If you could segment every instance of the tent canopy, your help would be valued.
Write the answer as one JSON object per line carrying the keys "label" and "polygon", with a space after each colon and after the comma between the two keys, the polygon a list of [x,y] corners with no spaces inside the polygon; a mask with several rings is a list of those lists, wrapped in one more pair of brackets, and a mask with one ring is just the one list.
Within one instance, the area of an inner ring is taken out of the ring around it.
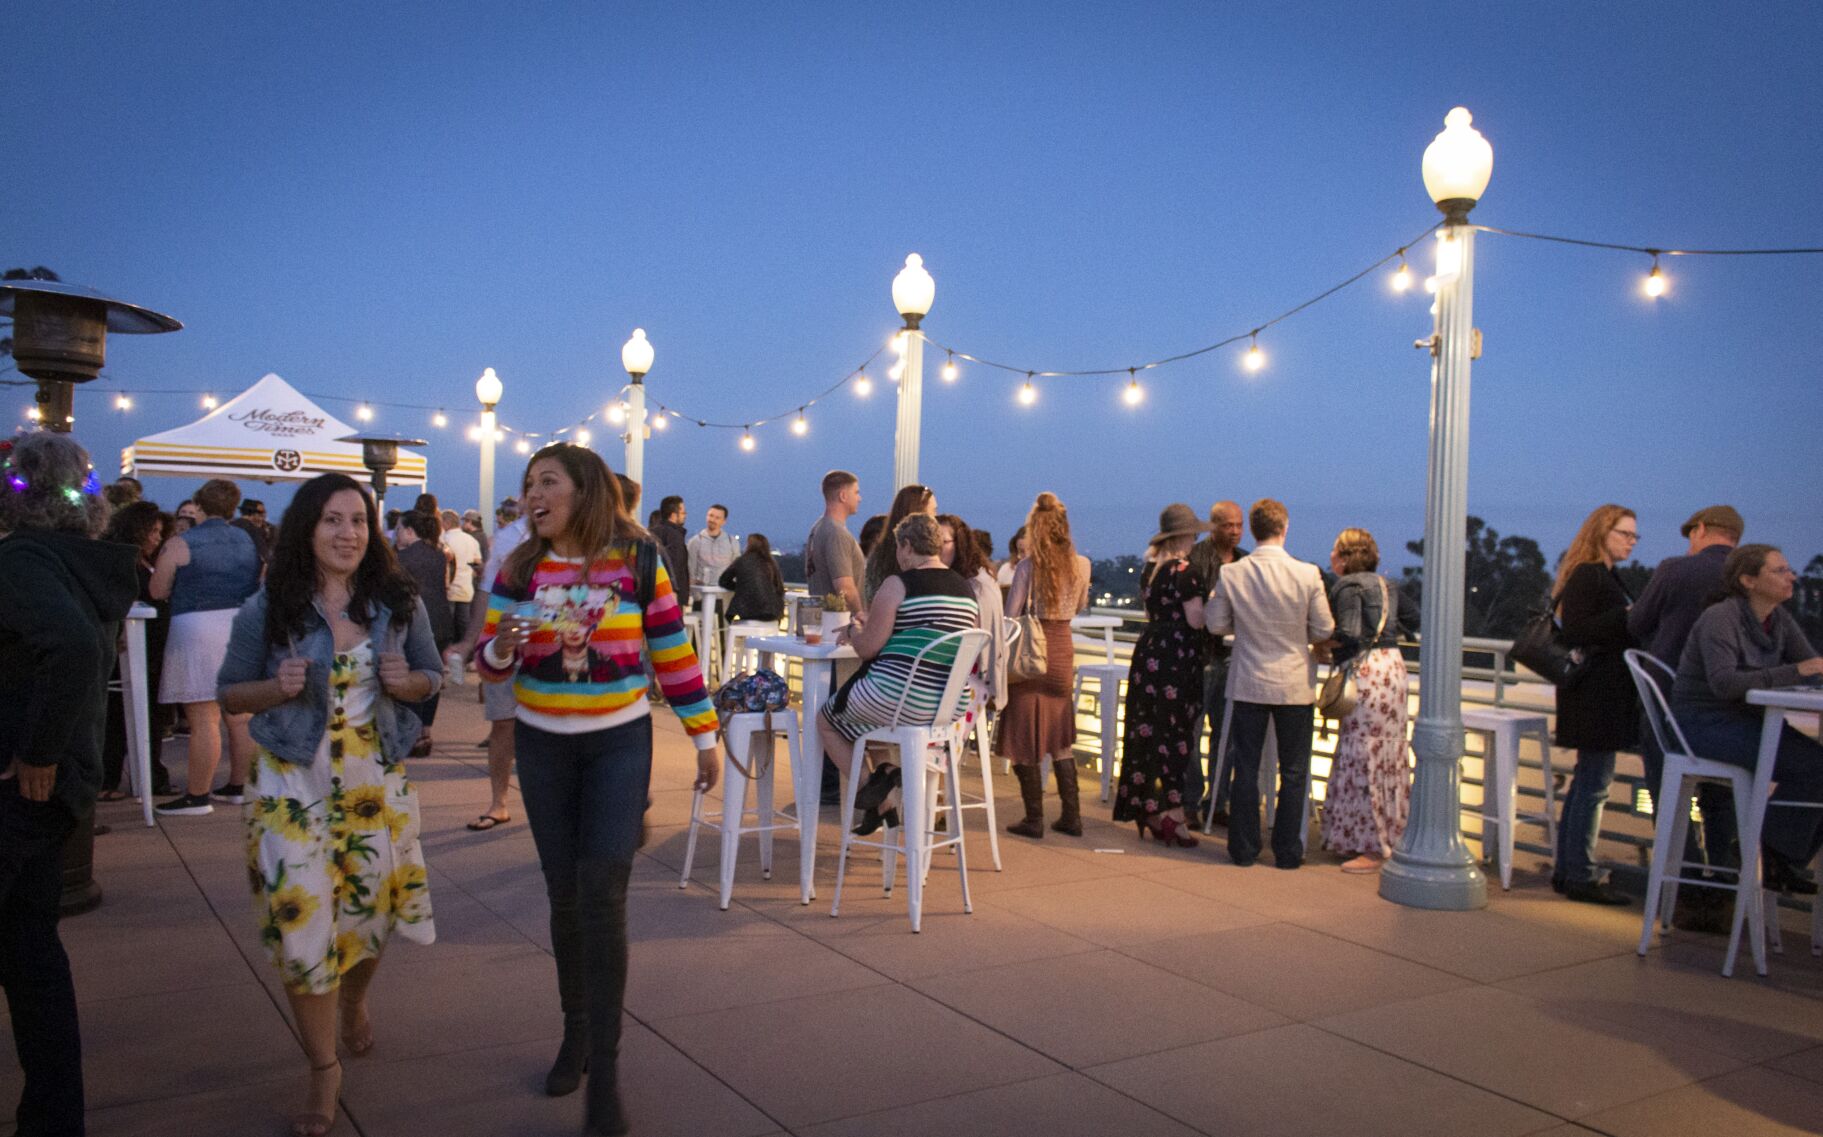
{"label": "tent canopy", "polygon": [[[314,404],[275,373],[268,373],[250,388],[193,423],[141,439],[122,451],[121,473],[134,476],[197,476],[272,482],[302,482],[327,472],[343,472],[365,482],[367,475],[360,444],[336,441],[356,431]],[[397,467],[388,474],[389,483],[424,485],[428,472],[423,455],[401,450]]]}

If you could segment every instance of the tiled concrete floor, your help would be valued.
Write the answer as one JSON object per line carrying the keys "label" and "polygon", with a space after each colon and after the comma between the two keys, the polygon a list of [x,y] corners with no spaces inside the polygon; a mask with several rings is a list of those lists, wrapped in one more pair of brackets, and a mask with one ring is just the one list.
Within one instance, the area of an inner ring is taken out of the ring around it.
{"label": "tiled concrete floor", "polygon": [[[651,839],[636,868],[623,1081],[638,1134],[771,1134],[1296,1134],[1778,1134],[1823,1132],[1823,969],[1795,919],[1769,979],[1719,977],[1720,941],[1680,935],[1642,961],[1632,953],[1640,914],[1575,906],[1553,896],[1532,871],[1478,914],[1426,913],[1382,903],[1372,880],[1344,876],[1322,855],[1297,873],[1229,866],[1217,843],[1168,852],[1111,823],[1096,804],[1085,838],[1002,839],[1003,873],[992,872],[978,814],[969,815],[974,914],[962,915],[951,859],[940,856],[930,878],[923,934],[910,935],[901,897],[881,898],[878,861],[857,864],[839,920],[828,917],[834,858],[827,830],[815,905],[798,905],[794,842],[783,840],[775,879],[761,881],[749,846],[730,911],[715,908],[716,843],[703,841],[690,888],[679,890],[692,764],[675,722],[662,712]],[[107,806],[97,854],[105,906],[64,925],[82,1002],[93,1135],[280,1134],[304,1083],[280,988],[258,945],[245,891],[240,822],[232,809],[143,829],[129,806]],[[462,828],[487,800],[478,710],[460,696],[445,703],[438,754],[415,765],[440,940],[429,948],[403,943],[389,956],[373,991],[377,1044],[370,1058],[348,1062],[338,1135],[565,1134],[580,1128],[580,1098],[546,1100],[538,1091],[560,1028],[541,881],[524,819],[483,835]],[[9,1037],[0,1042],[0,1100],[9,1110],[19,1085]]]}

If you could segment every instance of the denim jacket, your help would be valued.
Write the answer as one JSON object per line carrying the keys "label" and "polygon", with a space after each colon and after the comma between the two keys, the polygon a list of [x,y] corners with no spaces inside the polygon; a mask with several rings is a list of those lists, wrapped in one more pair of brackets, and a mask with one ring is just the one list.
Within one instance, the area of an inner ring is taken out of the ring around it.
{"label": "denim jacket", "polygon": [[248,534],[218,518],[209,518],[177,538],[189,547],[191,561],[175,570],[170,601],[172,617],[202,611],[238,609],[245,600],[259,589],[261,564],[256,547]]}
{"label": "denim jacket", "polygon": [[[310,662],[305,689],[292,699],[254,715],[249,726],[254,740],[279,758],[299,766],[313,764],[328,721],[330,672],[335,652],[333,633],[319,606],[314,605],[303,635],[278,646],[266,643],[267,592],[262,588],[244,603],[235,616],[226,656],[217,676],[218,699],[228,685],[274,677],[281,662],[294,652]],[[390,609],[376,602],[370,623],[374,653],[395,652],[403,654],[412,670],[430,675],[433,696],[441,686],[442,667],[422,600],[416,600],[413,618],[403,633],[392,625]],[[383,758],[388,762],[402,761],[423,731],[418,716],[381,691],[375,703],[375,721]]]}

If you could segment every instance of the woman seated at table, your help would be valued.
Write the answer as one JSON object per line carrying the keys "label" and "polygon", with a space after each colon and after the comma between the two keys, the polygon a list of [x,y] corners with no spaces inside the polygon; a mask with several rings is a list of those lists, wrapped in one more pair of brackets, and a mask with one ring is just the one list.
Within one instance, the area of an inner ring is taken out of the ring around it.
{"label": "woman seated at table", "polygon": [[784,585],[768,539],[762,533],[749,534],[744,551],[719,576],[718,585],[730,592],[726,608],[727,618],[731,621],[756,621],[776,624],[784,614]]}
{"label": "woman seated at table", "polygon": [[[1792,686],[1823,675],[1823,661],[1784,604],[1793,595],[1796,574],[1778,548],[1750,543],[1734,550],[1723,565],[1723,598],[1705,610],[1695,624],[1680,661],[1672,693],[1673,712],[1688,742],[1698,756],[1752,770],[1757,768],[1764,711],[1744,700],[1749,689]],[[1823,803],[1823,745],[1784,724],[1772,773],[1775,803],[1766,812],[1761,837],[1765,887],[1815,895],[1818,885],[1803,869],[1823,847],[1823,809],[1780,807],[1776,802]]]}
{"label": "woman seated at table", "polygon": [[[898,572],[883,580],[859,632],[844,628],[841,636],[865,663],[825,706],[821,716],[822,742],[840,771],[848,770],[856,741],[863,733],[889,725],[903,697],[910,723],[929,722],[948,679],[948,668],[928,656],[923,667],[912,666],[919,651],[940,635],[977,628],[979,610],[970,584],[941,561],[941,531],[935,516],[915,512],[903,519],[893,532]],[[882,762],[856,794],[855,806],[865,811],[855,833],[866,836],[885,824],[899,823],[890,799],[898,784],[898,767]]]}

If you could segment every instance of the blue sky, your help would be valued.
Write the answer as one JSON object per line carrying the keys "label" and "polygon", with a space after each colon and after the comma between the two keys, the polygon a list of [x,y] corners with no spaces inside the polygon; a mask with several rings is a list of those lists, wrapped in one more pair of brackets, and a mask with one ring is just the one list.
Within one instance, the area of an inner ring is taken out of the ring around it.
{"label": "blue sky", "polygon": [[[11,175],[0,262],[41,265],[184,319],[178,335],[113,338],[106,381],[78,394],[78,432],[105,466],[125,443],[200,415],[193,397],[145,395],[123,416],[105,391],[171,387],[235,391],[274,370],[305,391],[448,405],[457,422],[428,448],[434,489],[451,505],[476,500],[472,381],[488,365],[505,381],[504,423],[547,431],[599,409],[622,385],[618,347],[636,325],[655,343],[654,396],[704,418],[745,421],[794,407],[870,355],[896,326],[888,285],[907,251],[921,252],[938,285],[926,331],[940,342],[1037,369],[1125,366],[1241,333],[1391,251],[1436,218],[1419,177],[1419,158],[1451,105],[1467,105],[1496,150],[1492,183],[1475,218],[1490,225],[1663,247],[1823,245],[1823,9],[1813,4],[1524,4],[467,4],[39,5],[9,21],[0,145]],[[1800,563],[1823,549],[1817,465],[1823,257],[1674,259],[1670,294],[1654,304],[1638,292],[1647,258],[1482,236],[1475,311],[1487,348],[1474,373],[1470,506],[1500,531],[1535,535],[1554,556],[1590,507],[1613,499],[1641,512],[1644,560],[1680,551],[1676,525],[1697,506],[1727,500]],[[1005,539],[1041,488],[1069,502],[1082,547],[1100,556],[1138,550],[1166,502],[1278,496],[1291,507],[1293,552],[1320,559],[1339,527],[1366,524],[1390,553],[1421,534],[1428,393],[1426,298],[1391,293],[1382,273],[1267,333],[1268,368],[1249,377],[1235,348],[1148,374],[1143,406],[1125,408],[1117,379],[1043,381],[1035,408],[1013,402],[1019,379],[970,366],[953,388],[927,377],[922,472],[944,505]],[[893,402],[881,388],[868,400],[843,392],[812,409],[805,439],[773,426],[744,454],[734,432],[674,428],[648,447],[647,492],[731,505],[735,527],[795,548],[817,510],[816,479],[833,465],[857,470],[871,506],[890,498]],[[381,411],[376,427],[429,431],[425,412]],[[152,495],[175,503],[188,484],[153,482]]]}

